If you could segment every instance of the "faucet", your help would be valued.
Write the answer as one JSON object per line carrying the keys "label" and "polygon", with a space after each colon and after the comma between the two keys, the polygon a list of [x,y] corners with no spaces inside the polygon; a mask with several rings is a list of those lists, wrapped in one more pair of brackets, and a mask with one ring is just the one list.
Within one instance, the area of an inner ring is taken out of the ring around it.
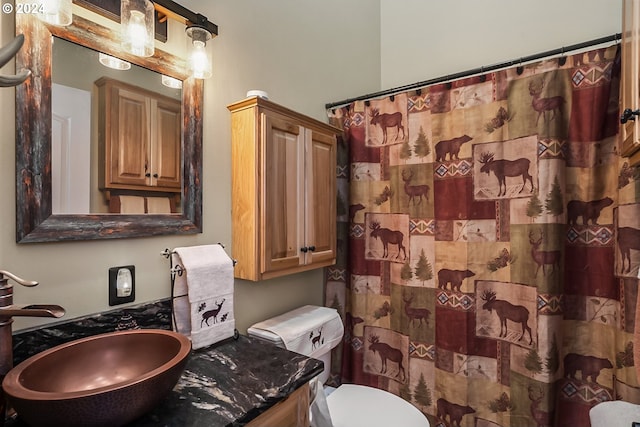
{"label": "faucet", "polygon": [[[61,318],[65,313],[65,309],[57,305],[13,305],[13,286],[7,282],[11,279],[21,285],[28,287],[33,287],[39,284],[37,281],[27,281],[5,270],[0,270],[0,384],[8,372],[13,368],[13,349],[12,330],[11,325],[13,321],[12,317],[18,316],[25,317],[46,317]],[[16,414],[8,404],[4,391],[0,391],[0,427],[3,427],[7,418],[12,418]]]}

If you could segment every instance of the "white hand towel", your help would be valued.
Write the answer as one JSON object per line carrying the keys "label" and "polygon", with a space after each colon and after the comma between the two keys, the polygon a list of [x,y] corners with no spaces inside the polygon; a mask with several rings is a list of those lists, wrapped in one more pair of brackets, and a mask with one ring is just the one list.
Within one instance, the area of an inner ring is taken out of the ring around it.
{"label": "white hand towel", "polygon": [[317,357],[327,351],[323,344],[327,344],[328,348],[332,348],[336,342],[342,339],[344,328],[341,319],[334,308],[307,305],[253,325],[251,328],[265,330],[277,335],[281,338],[285,346],[289,350],[313,357]]}
{"label": "white hand towel", "polygon": [[208,245],[177,248],[174,250],[180,258],[182,262],[181,264],[185,271],[188,284],[189,299],[192,301],[198,301],[213,295],[220,295],[225,294],[232,290],[234,282],[233,273],[233,262],[226,253],[221,245],[216,244]]}
{"label": "white hand towel", "polygon": [[233,292],[234,279],[233,274],[233,261],[228,256],[221,245],[208,245],[182,248],[176,248],[172,257],[172,265],[181,267],[183,271],[182,275],[175,275],[173,294],[174,318],[174,326],[175,330],[190,337],[194,349],[202,348],[234,335],[235,326]]}

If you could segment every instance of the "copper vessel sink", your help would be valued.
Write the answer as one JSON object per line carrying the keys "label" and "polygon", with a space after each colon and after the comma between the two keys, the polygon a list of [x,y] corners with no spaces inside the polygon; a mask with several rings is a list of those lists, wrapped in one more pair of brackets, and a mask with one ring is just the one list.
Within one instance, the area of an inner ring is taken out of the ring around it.
{"label": "copper vessel sink", "polygon": [[121,426],[136,419],[153,408],[171,391],[181,376],[191,349],[191,343],[188,338],[175,332],[157,329],[142,329],[103,334],[73,341],[36,354],[10,370],[3,381],[2,386],[19,417],[32,427],[43,427],[47,426],[110,427]]}

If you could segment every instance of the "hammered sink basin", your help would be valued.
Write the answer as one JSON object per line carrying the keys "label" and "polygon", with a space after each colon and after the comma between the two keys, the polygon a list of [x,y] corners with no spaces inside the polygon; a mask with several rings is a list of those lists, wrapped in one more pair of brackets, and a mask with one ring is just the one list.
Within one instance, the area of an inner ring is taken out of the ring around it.
{"label": "hammered sink basin", "polygon": [[10,370],[3,381],[2,386],[19,417],[32,427],[115,427],[127,424],[154,408],[173,388],[181,376],[191,350],[191,342],[187,337],[172,331],[156,329],[140,329],[102,334],[80,339],[54,347],[31,357]]}

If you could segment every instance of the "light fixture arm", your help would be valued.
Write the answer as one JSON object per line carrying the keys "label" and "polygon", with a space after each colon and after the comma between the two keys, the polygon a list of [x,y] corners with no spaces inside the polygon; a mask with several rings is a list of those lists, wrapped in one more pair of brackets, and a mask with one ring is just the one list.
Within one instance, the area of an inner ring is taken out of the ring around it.
{"label": "light fixture arm", "polygon": [[164,14],[169,18],[176,20],[183,23],[188,27],[194,25],[204,28],[214,37],[218,35],[218,26],[215,24],[209,21],[207,17],[199,13],[196,13],[171,0],[153,0],[155,9],[159,12]]}

